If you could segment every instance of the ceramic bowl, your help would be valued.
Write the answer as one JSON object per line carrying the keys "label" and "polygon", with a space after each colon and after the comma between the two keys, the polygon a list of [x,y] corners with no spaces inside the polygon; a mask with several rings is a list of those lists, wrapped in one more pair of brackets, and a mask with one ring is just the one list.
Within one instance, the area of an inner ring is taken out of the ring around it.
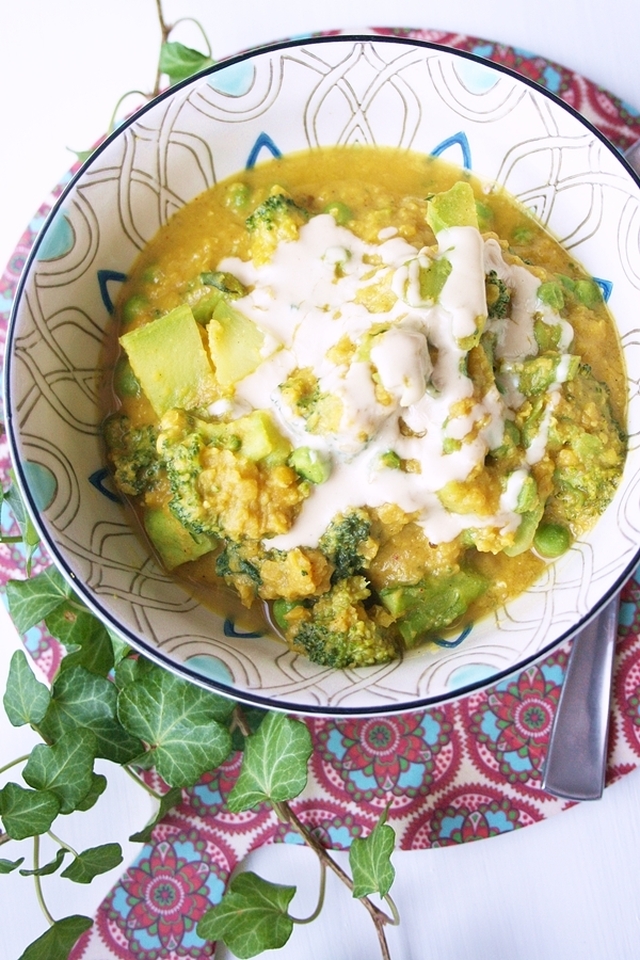
{"label": "ceramic bowl", "polygon": [[[130,119],[103,143],[68,186],[37,240],[19,287],[7,345],[5,392],[6,427],[19,484],[52,557],[81,597],[106,623],[151,658],[186,677],[246,702],[298,712],[336,715],[390,713],[446,701],[493,682],[545,654],[594,615],[636,566],[640,539],[640,400],[637,376],[640,369],[640,184],[611,145],[583,119],[553,96],[512,73],[467,54],[423,42],[362,35],[294,41],[240,55],[168,91]],[[591,534],[550,567],[536,586],[461,636],[378,668],[338,671],[316,666],[265,635],[248,634],[204,608],[161,570],[131,528],[107,476],[97,400],[101,349],[119,286],[140,250],[175,211],[216,181],[270,157],[302,149],[357,142],[398,146],[444,157],[504,186],[537,214],[601,284],[617,322],[629,373],[629,456],[618,494]]]}

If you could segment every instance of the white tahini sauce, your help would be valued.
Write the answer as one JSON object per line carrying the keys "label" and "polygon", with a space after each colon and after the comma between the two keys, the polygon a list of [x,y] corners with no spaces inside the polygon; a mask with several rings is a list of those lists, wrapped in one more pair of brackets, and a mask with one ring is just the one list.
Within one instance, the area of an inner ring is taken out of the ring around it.
{"label": "white tahini sauce", "polygon": [[[265,334],[266,358],[252,374],[236,384],[231,409],[246,412],[247,408],[269,409],[282,432],[296,445],[323,450],[333,463],[329,480],[313,488],[290,532],[269,540],[269,546],[284,549],[302,545],[315,546],[334,515],[350,508],[394,503],[413,514],[432,543],[450,541],[469,526],[496,526],[500,529],[515,529],[521,520],[514,508],[530,465],[543,457],[551,415],[558,397],[558,383],[549,395],[539,432],[529,448],[523,467],[511,476],[495,517],[460,516],[445,509],[436,495],[450,480],[462,481],[502,442],[505,422],[523,401],[516,389],[491,387],[483,397],[474,397],[474,387],[465,367],[466,350],[460,345],[486,323],[485,274],[494,269],[511,291],[510,318],[491,322],[498,358],[512,362],[537,353],[534,331],[535,318],[562,326],[561,350],[568,350],[573,335],[570,326],[536,298],[540,281],[522,265],[507,263],[497,240],[483,238],[476,228],[458,227],[439,231],[437,251],[418,250],[391,229],[380,231],[379,244],[367,244],[326,214],[316,216],[300,228],[298,240],[280,242],[270,262],[260,265],[226,257],[217,268],[233,273],[251,291],[233,304]],[[318,379],[320,391],[340,399],[343,413],[337,431],[326,436],[308,432],[306,421],[288,408],[279,386],[297,369],[310,368]],[[448,259],[452,267],[436,302],[423,303],[420,298],[420,270],[428,268],[434,257]],[[336,363],[326,355],[345,338],[354,345],[348,362]],[[390,451],[413,466],[410,471],[394,468],[384,456]]]}

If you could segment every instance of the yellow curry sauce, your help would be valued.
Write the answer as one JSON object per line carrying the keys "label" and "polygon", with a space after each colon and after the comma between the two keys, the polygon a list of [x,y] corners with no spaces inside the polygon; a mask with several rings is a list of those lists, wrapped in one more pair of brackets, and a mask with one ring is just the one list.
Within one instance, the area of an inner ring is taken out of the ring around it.
{"label": "yellow curry sauce", "polygon": [[522,591],[598,519],[614,492],[625,457],[626,376],[617,335],[597,284],[514,199],[438,159],[386,148],[351,147],[318,150],[271,161],[219,184],[181,209],[142,252],[122,290],[105,368],[111,370],[104,432],[116,483],[129,500],[161,561],[209,605],[237,617],[239,601],[258,623],[267,620],[291,646],[317,662],[336,667],[382,663],[423,642],[459,630]]}

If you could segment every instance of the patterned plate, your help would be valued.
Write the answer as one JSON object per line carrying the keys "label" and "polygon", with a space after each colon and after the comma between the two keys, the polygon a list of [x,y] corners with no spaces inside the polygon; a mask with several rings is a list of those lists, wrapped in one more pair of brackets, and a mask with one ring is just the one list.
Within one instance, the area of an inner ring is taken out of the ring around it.
{"label": "patterned plate", "polygon": [[[544,659],[488,689],[435,709],[383,718],[333,720],[307,719],[315,744],[309,785],[295,806],[300,818],[313,826],[329,848],[347,849],[354,837],[367,833],[390,801],[389,821],[397,831],[399,847],[406,850],[452,845],[514,831],[566,809],[572,804],[546,795],[541,788],[541,774],[551,726],[563,682],[570,644],[565,643]],[[266,807],[240,816],[228,814],[223,803],[238,775],[238,757],[233,757],[221,769],[203,779],[160,826],[98,910],[95,927],[76,945],[72,960],[173,960],[178,957],[203,957],[203,946],[194,925],[210,904],[219,902],[229,875],[244,855],[266,843],[297,841]],[[457,34],[426,30],[378,29],[376,33],[422,39],[469,51],[515,69],[561,96],[623,149],[640,136],[640,114],[608,92],[555,63],[512,48]],[[640,578],[632,578],[623,591],[618,636],[607,785],[640,765]],[[25,233],[0,282],[0,344],[4,343],[9,310],[19,275],[39,227],[65,184],[60,184],[42,206]],[[60,661],[59,647],[38,627],[26,636],[26,648],[50,677]],[[0,582],[23,574],[23,555],[17,546],[0,546]],[[5,446],[0,447],[0,468],[6,476],[9,462]]]}

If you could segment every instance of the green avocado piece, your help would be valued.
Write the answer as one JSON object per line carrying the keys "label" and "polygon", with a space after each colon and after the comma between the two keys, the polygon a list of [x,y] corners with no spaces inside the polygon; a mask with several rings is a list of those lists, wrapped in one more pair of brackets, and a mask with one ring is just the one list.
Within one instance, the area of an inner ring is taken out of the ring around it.
{"label": "green avocado piece", "polygon": [[213,370],[202,340],[199,327],[189,305],[181,305],[168,313],[121,336],[120,343],[126,352],[132,369],[157,416],[161,416],[171,408],[195,409],[211,402],[219,396],[219,392]]}
{"label": "green avocado piece", "polygon": [[436,194],[428,200],[426,220],[436,235],[443,229],[458,226],[470,226],[478,228],[478,218],[476,204],[473,190],[470,184],[464,181],[457,181],[449,190]]}
{"label": "green avocado piece", "polygon": [[383,589],[380,593],[381,602],[397,620],[398,630],[409,649],[428,635],[441,631],[464,613],[472,602],[485,592],[489,584],[485,577],[474,571],[462,569],[450,575],[425,577],[416,585],[400,585]]}
{"label": "green avocado piece", "polygon": [[202,534],[193,534],[184,527],[167,507],[146,508],[143,515],[143,522],[146,533],[159,556],[165,568],[170,571],[186,562],[195,560],[214,549],[218,542],[212,537]]}
{"label": "green avocado piece", "polygon": [[264,359],[261,352],[264,344],[264,335],[254,322],[224,300],[220,300],[214,309],[212,318],[207,327],[209,340],[209,349],[215,368],[217,381],[223,389],[228,388],[254,371]]}
{"label": "green avocado piece", "polygon": [[254,462],[263,461],[269,466],[275,466],[286,462],[291,453],[291,445],[289,441],[279,430],[269,412],[264,410],[256,410],[243,417],[228,424],[229,431],[238,436],[241,442],[240,450],[243,455]]}

